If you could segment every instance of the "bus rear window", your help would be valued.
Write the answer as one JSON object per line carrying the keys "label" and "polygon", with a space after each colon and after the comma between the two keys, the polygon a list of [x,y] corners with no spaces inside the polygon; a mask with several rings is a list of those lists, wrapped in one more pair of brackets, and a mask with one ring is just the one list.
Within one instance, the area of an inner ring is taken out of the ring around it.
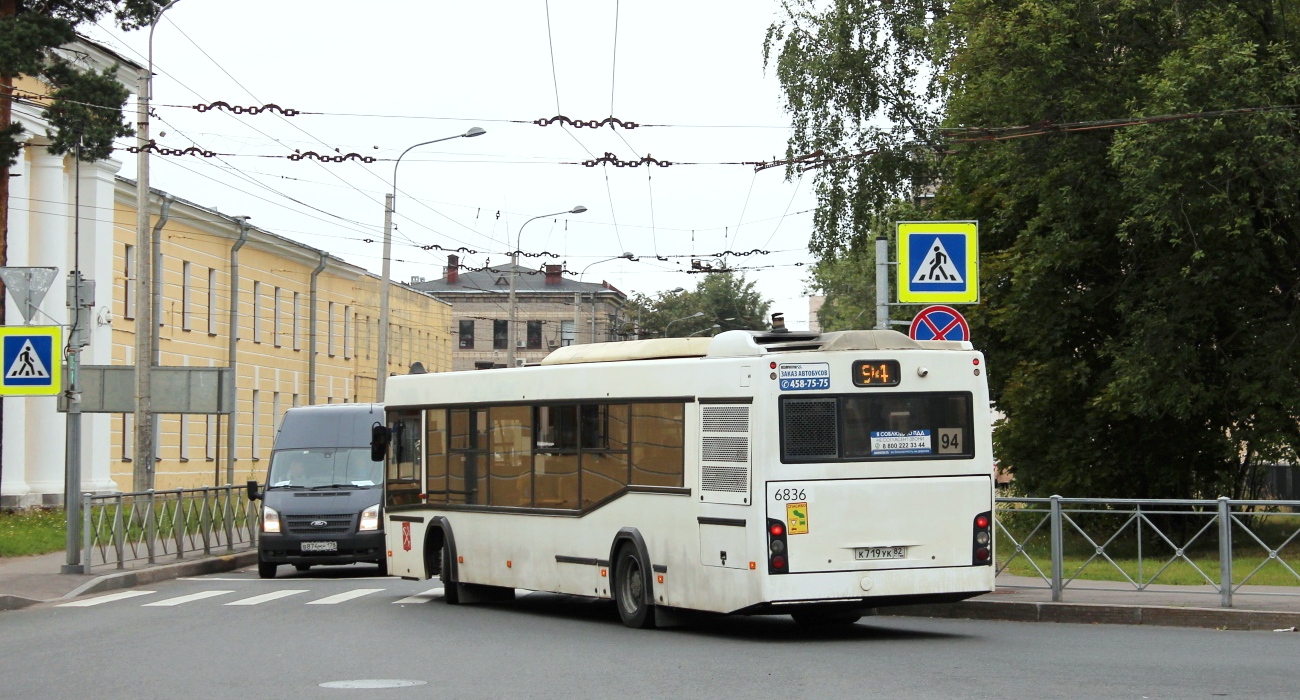
{"label": "bus rear window", "polygon": [[874,393],[814,397],[783,397],[781,404],[782,462],[814,462],[969,458],[974,456],[971,393],[884,394]]}

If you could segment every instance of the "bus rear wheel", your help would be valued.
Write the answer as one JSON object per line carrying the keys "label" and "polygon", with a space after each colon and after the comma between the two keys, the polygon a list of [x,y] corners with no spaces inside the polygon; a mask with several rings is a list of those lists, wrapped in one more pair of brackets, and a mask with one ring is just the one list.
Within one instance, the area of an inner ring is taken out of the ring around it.
{"label": "bus rear wheel", "polygon": [[649,599],[654,593],[647,589],[645,572],[647,567],[637,550],[631,543],[625,543],[619,548],[614,564],[614,596],[620,617],[624,625],[631,628],[649,628],[654,626],[654,611]]}

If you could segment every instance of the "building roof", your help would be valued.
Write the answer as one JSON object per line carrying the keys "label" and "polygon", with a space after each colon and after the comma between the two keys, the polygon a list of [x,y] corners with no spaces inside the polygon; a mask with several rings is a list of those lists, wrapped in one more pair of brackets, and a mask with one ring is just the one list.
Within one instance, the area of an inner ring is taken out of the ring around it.
{"label": "building roof", "polygon": [[627,297],[624,293],[606,282],[581,282],[561,274],[557,284],[546,284],[546,273],[541,269],[518,265],[503,264],[491,266],[483,270],[458,273],[456,282],[448,283],[445,276],[418,282],[412,280],[410,286],[418,290],[441,296],[459,294],[508,293],[512,266],[516,272],[516,293],[556,293],[570,295],[576,292],[587,294],[597,293],[614,294],[621,298]]}

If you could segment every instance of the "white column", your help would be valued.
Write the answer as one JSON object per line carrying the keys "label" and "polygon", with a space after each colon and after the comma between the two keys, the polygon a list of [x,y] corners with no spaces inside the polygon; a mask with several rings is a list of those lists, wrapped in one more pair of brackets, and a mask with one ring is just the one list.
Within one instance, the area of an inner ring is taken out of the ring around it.
{"label": "white column", "polygon": [[[58,267],[59,273],[40,307],[42,313],[32,319],[34,324],[66,323],[68,316],[66,306],[66,275],[70,268],[70,252],[71,208],[64,168],[64,157],[51,155],[45,148],[33,145],[30,149],[31,167],[29,229],[30,265]],[[55,396],[26,398],[27,482],[33,494],[40,494],[46,504],[61,501],[63,489],[65,433],[66,423],[64,415],[57,412]]]}
{"label": "white column", "polygon": [[[29,501],[30,489],[26,476],[26,409],[29,399],[16,397],[4,398],[3,451],[0,455],[0,494],[6,505],[35,505]],[[10,266],[28,266],[28,222],[30,170],[27,158],[29,149],[24,149],[17,162],[10,170],[9,191],[9,227],[7,259]],[[6,325],[23,325],[23,317],[12,295],[6,294]]]}
{"label": "white column", "polygon": [[[83,365],[112,365],[112,325],[100,323],[100,319],[109,319],[115,287],[114,268],[114,212],[115,176],[122,162],[110,159],[93,163],[83,163],[81,167],[81,236],[80,257],[83,276],[96,282],[94,310],[91,315],[91,343],[82,350],[81,361]],[[110,414],[82,414],[82,490],[94,492],[117,492],[120,488],[111,478],[113,433]]]}

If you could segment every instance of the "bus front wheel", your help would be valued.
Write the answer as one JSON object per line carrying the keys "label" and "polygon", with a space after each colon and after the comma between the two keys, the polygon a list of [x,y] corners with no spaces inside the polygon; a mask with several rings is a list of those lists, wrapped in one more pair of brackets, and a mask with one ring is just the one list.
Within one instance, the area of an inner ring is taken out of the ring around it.
{"label": "bus front wheel", "polygon": [[457,583],[452,573],[452,567],[449,548],[445,543],[441,548],[440,557],[440,579],[444,585],[444,599],[446,603],[455,605],[460,603],[459,592]]}
{"label": "bus front wheel", "polygon": [[631,628],[648,628],[654,626],[654,611],[649,599],[653,592],[646,589],[646,578],[645,573],[647,566],[638,552],[637,548],[630,543],[625,543],[619,548],[614,567],[614,596],[620,617],[624,625]]}

